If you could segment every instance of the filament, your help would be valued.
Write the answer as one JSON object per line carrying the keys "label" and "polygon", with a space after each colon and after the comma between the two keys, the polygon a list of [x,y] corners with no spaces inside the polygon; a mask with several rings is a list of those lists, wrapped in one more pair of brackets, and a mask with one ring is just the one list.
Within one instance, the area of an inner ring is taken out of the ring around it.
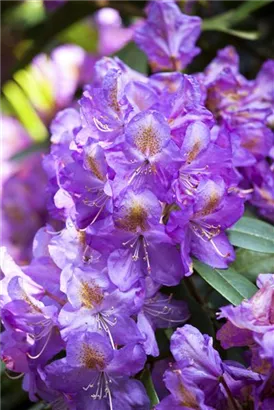
{"label": "filament", "polygon": [[11,376],[5,369],[5,373],[7,377],[11,380],[17,380],[23,377],[24,375],[24,373],[21,373],[16,376]]}
{"label": "filament", "polygon": [[49,332],[45,343],[44,344],[44,345],[41,350],[37,355],[33,356],[28,353],[28,352],[26,353],[29,358],[35,360],[39,358],[43,353],[45,350],[47,346],[51,336],[52,330],[49,331],[51,332]]}
{"label": "filament", "polygon": [[110,128],[109,127],[107,124],[103,124],[101,121],[94,117],[93,116],[93,121],[97,129],[102,132],[110,132],[114,130]]}
{"label": "filament", "polygon": [[[111,321],[110,316],[110,315],[106,313],[101,313],[97,314],[96,318],[98,325],[99,330],[103,330],[102,329],[107,333],[110,340],[111,345],[114,350],[115,350],[115,347],[112,335],[110,330],[109,327],[110,326],[112,327],[116,325],[117,321],[117,319],[115,316]],[[111,309],[113,310],[114,308],[112,307]]]}
{"label": "filament", "polygon": [[226,258],[230,256],[230,255],[229,251],[227,254],[223,254],[218,248],[212,239],[211,238],[210,242],[217,253],[218,255],[224,258]]}
{"label": "filament", "polygon": [[87,390],[92,389],[96,386],[96,390],[90,397],[95,400],[97,399],[101,400],[103,398],[108,398],[110,409],[111,410],[113,410],[113,405],[111,391],[109,386],[112,382],[112,381],[106,372],[100,372],[98,376],[95,376],[95,377],[88,386],[84,387],[83,388],[84,391],[89,391]]}

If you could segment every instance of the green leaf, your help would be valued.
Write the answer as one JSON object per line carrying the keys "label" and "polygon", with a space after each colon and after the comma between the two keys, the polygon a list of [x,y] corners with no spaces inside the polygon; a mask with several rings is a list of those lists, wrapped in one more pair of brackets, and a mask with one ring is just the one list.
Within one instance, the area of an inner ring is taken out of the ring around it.
{"label": "green leaf", "polygon": [[234,36],[236,37],[245,39],[250,40],[256,40],[260,37],[260,33],[256,31],[248,31],[248,32],[240,30],[236,30],[224,27],[220,27],[218,30]]}
{"label": "green leaf", "polygon": [[91,25],[90,20],[86,19],[75,23],[69,27],[59,34],[58,39],[63,43],[71,43],[76,44],[80,46],[88,52],[92,53],[96,53],[97,49],[98,34],[94,26]]}
{"label": "green leaf", "polygon": [[[27,30],[25,34],[26,39],[33,40],[33,44],[28,48],[26,52],[14,68],[13,73],[29,64],[34,57],[50,45],[58,35],[75,23],[91,15],[100,8],[100,2],[92,1],[68,1],[55,11],[49,14],[45,20]],[[130,1],[112,1],[111,6],[119,11],[122,17],[127,16],[133,17],[134,16],[142,16],[143,14],[142,7],[144,2],[137,2],[134,4]]]}
{"label": "green leaf", "polygon": [[253,12],[271,3],[273,1],[271,0],[256,0],[258,1],[252,0],[248,0],[250,1],[245,1],[237,8],[233,10],[233,18],[232,25],[233,25],[240,22],[244,20]]}
{"label": "green leaf", "polygon": [[156,393],[152,378],[151,377],[150,371],[146,368],[142,373],[140,379],[144,385],[147,393],[150,400],[151,404],[152,407],[156,406],[159,402],[159,399],[157,393]]}
{"label": "green leaf", "polygon": [[238,249],[236,252],[236,258],[234,262],[231,266],[239,273],[243,275],[253,282],[255,282],[259,273],[269,273],[274,272],[274,256],[273,254],[257,252],[249,250],[243,249]]}
{"label": "green leaf", "polygon": [[142,73],[147,74],[148,65],[146,57],[144,53],[132,42],[130,42],[122,49],[117,53],[114,55],[116,55],[126,64],[137,71]]}
{"label": "green leaf", "polygon": [[233,227],[229,229],[229,239],[232,244],[241,248],[252,250],[259,252],[270,253],[274,253],[274,227],[267,223],[253,218],[246,217],[242,217]]}
{"label": "green leaf", "polygon": [[3,87],[2,91],[5,97],[10,104],[13,108],[19,119],[27,130],[30,135],[34,141],[40,142],[45,140],[48,136],[48,132],[46,128],[36,112],[28,100],[26,96],[20,87],[13,81],[8,81]]}
{"label": "green leaf", "polygon": [[[181,282],[179,287],[179,294],[177,295],[177,299],[186,301],[190,312],[190,318],[188,321],[188,323],[195,327],[199,329],[201,333],[205,333],[215,338],[215,332],[213,324],[208,310],[204,304],[199,301],[199,302],[195,299],[188,282],[191,278],[184,278]],[[201,289],[196,290],[200,293]],[[172,289],[172,293],[176,293],[173,291]]]}
{"label": "green leaf", "polygon": [[245,20],[251,13],[264,6],[272,2],[269,0],[259,0],[257,1],[251,0],[244,2],[238,7],[221,14],[212,17],[207,19],[204,19],[202,27],[204,31],[209,30],[225,32],[234,36],[250,40],[255,40],[260,37],[258,32],[247,32],[230,28]]}
{"label": "green leaf", "polygon": [[174,331],[174,329],[170,328],[166,328],[164,331],[166,336],[168,339],[169,341]]}
{"label": "green leaf", "polygon": [[243,299],[251,297],[257,290],[256,286],[243,276],[237,273],[233,268],[229,268],[224,270],[218,269],[214,269],[198,261],[194,261],[194,267],[201,277],[207,282],[225,298],[232,304],[237,305],[241,303]]}

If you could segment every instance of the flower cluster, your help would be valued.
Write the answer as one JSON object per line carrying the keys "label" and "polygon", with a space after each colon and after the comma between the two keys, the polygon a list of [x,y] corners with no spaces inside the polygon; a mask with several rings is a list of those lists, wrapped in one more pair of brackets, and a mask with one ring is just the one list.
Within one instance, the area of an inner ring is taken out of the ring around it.
{"label": "flower cluster", "polygon": [[274,94],[272,85],[274,74],[274,60],[269,60],[264,63],[255,80],[249,81],[239,73],[239,58],[234,47],[227,47],[219,51],[217,56],[202,73],[197,75],[205,91],[204,97],[207,107],[213,112],[219,127],[224,127],[229,130],[233,154],[233,164],[237,169],[241,178],[241,187],[249,194],[248,198],[251,204],[258,207],[260,215],[273,222],[274,202],[273,133],[271,129],[273,125],[273,114]]}
{"label": "flower cluster", "polygon": [[[105,57],[92,64],[92,81],[86,85],[78,106],[60,111],[51,124],[51,151],[42,162],[48,177],[48,207],[51,217],[59,221],[63,229],[59,230],[49,224],[38,230],[33,242],[33,260],[20,269],[3,247],[1,310],[5,330],[2,336],[2,355],[9,377],[24,377],[23,386],[33,401],[41,399],[51,404],[54,409],[149,410],[150,404],[139,374],[145,366],[147,355],[157,357],[160,353],[155,334],[157,328],[177,327],[190,318],[185,302],[174,299],[167,287],[178,285],[183,278],[193,273],[192,256],[215,268],[226,268],[235,258],[234,250],[225,233],[243,214],[246,198],[258,206],[265,217],[273,216],[273,181],[267,157],[273,155],[273,135],[270,129],[272,96],[264,85],[271,74],[272,62],[266,63],[255,81],[248,81],[239,74],[238,57],[232,48],[223,49],[203,73],[189,75],[179,72],[200,52],[195,44],[201,29],[201,19],[183,15],[173,1],[154,1],[147,8],[148,18],[134,27],[136,43],[147,54],[154,74],[147,76],[133,70],[116,57]],[[239,404],[246,406],[254,399],[258,410],[268,408],[260,406],[263,400],[268,400],[273,376],[267,371],[260,371],[255,367],[248,369],[236,362],[222,360],[211,339],[188,324],[174,332],[171,341],[171,349],[175,362],[165,374],[164,380],[171,394],[158,405],[158,409],[237,409]],[[235,308],[229,306],[222,309],[221,315],[230,321],[218,332],[224,348],[244,342],[252,349],[252,362],[270,363],[273,346],[272,305],[273,277],[265,277],[259,281],[268,280],[252,299]],[[123,29],[117,21],[117,29]]]}
{"label": "flower cluster", "polygon": [[252,370],[262,375],[264,382],[256,392],[255,397],[256,408],[261,409],[271,409],[274,405],[274,398],[273,400],[274,388],[273,370],[274,360],[274,313],[273,309],[274,291],[274,274],[262,274],[258,276],[257,285],[260,289],[257,292],[250,300],[246,300],[236,307],[229,305],[222,308],[218,318],[226,318],[227,321],[218,332],[217,336],[220,341],[223,348],[227,349],[232,347],[245,346],[249,348],[248,362]]}
{"label": "flower cluster", "polygon": [[182,410],[188,408],[192,409],[209,410],[222,408],[229,409],[238,409],[238,402],[245,406],[248,402],[248,394],[250,390],[262,385],[262,377],[252,370],[248,370],[237,362],[229,361],[222,361],[218,352],[214,349],[212,338],[207,335],[203,335],[195,328],[189,325],[183,327],[178,329],[171,337],[171,351],[176,362],[172,364],[170,369],[165,372],[164,377],[165,384],[171,394],[161,401],[161,403],[155,408],[161,410],[175,409]]}
{"label": "flower cluster", "polygon": [[[133,34],[133,27],[124,28],[119,13],[111,8],[105,8],[100,10],[95,14],[94,21],[90,23],[98,30],[98,46],[95,54],[89,54],[77,45],[67,44],[55,48],[49,56],[42,54],[37,55],[28,69],[22,72],[18,78],[34,109],[42,123],[37,119],[43,132],[46,133],[45,125],[50,123],[58,111],[74,103],[74,96],[77,89],[92,78],[95,63],[101,55],[108,55],[120,49],[130,40]],[[3,219],[2,240],[2,245],[7,246],[15,261],[26,264],[31,260],[32,242],[36,231],[47,222],[54,222],[48,217],[47,206],[47,199],[45,194],[47,178],[42,166],[42,152],[37,152],[17,160],[10,159],[21,150],[31,149],[32,139],[27,130],[20,124],[18,120],[10,116],[3,116],[1,120],[4,141],[3,145],[1,175],[3,184],[1,188],[3,193],[2,210]],[[63,2],[49,1],[51,7]],[[35,136],[38,131],[35,127],[31,127]],[[61,225],[54,223],[57,227]]]}
{"label": "flower cluster", "polygon": [[[33,143],[28,131],[15,118],[8,116],[3,116],[1,120],[4,139],[2,157],[2,165],[1,169],[3,186],[1,188],[3,195],[3,200],[1,206],[3,224],[2,235],[2,245],[7,246],[13,257],[20,263],[27,263],[31,260],[33,238],[37,230],[49,220],[45,191],[47,183],[47,177],[42,165],[42,152],[35,152],[17,159],[12,159],[12,156],[16,156],[20,150],[31,150]],[[55,49],[49,57],[44,54],[37,55],[28,70],[24,74],[35,87],[35,91],[28,89],[33,108],[43,123],[41,123],[37,117],[37,121],[45,132],[47,132],[43,125],[51,121],[57,111],[72,103],[73,97],[78,86],[89,80],[95,59],[90,56],[81,48],[75,45],[63,45]]]}
{"label": "flower cluster", "polygon": [[174,333],[171,338],[171,349],[175,362],[170,364],[164,375],[165,386],[169,390],[170,394],[166,396],[156,408],[158,410],[174,409],[178,410],[187,408],[205,410],[224,408],[228,409],[253,408],[257,410],[265,410],[272,409],[274,404],[273,395],[274,390],[273,367],[273,361],[274,353],[273,349],[274,331],[273,311],[274,279],[274,274],[259,274],[256,285],[260,288],[251,299],[245,300],[238,306],[227,305],[221,308],[218,318],[228,320],[217,333],[217,338],[225,350],[234,347],[246,347],[250,348],[245,357],[245,363],[248,369],[238,362],[227,360],[222,360],[218,352],[213,346],[213,339],[207,335],[203,335],[193,326],[185,325]]}

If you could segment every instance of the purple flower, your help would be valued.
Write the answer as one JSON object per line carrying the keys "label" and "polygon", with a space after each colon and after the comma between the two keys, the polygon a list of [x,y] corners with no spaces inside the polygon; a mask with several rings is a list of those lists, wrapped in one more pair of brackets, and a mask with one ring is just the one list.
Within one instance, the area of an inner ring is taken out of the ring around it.
{"label": "purple flower", "polygon": [[169,74],[159,74],[152,76],[152,82],[158,91],[159,97],[159,101],[158,108],[163,115],[167,118],[171,133],[173,139],[180,148],[181,146],[188,126],[194,123],[195,121],[204,123],[210,128],[214,125],[214,119],[212,114],[204,105],[202,99],[202,89],[198,81],[195,77],[187,75],[182,75],[178,73],[173,73]]}
{"label": "purple flower", "polygon": [[62,189],[69,194],[75,204],[71,209],[70,215],[80,229],[84,229],[89,225],[95,222],[98,218],[103,216],[107,213],[111,212],[112,208],[111,198],[112,194],[108,178],[108,167],[106,161],[104,152],[97,142],[87,142],[81,153],[74,152],[72,155],[73,160],[61,169],[59,173],[59,184]]}
{"label": "purple flower", "polygon": [[236,363],[230,362],[222,362],[218,352],[213,347],[213,339],[207,335],[203,335],[195,328],[189,325],[185,325],[174,333],[171,338],[171,351],[176,362],[172,368],[165,373],[165,384],[172,394],[159,405],[159,409],[166,409],[173,403],[178,409],[184,409],[185,407],[207,409],[217,408],[221,405],[226,406],[233,404],[236,409],[236,401],[242,399],[242,388],[247,384],[251,384],[255,385],[261,380],[259,376]]}
{"label": "purple flower", "polygon": [[96,13],[95,17],[95,21],[98,29],[98,46],[97,46],[99,54],[103,56],[106,55],[110,55],[114,53],[125,46],[132,39],[134,31],[134,25],[127,27],[123,27],[121,18],[117,10],[109,7],[104,7]]}
{"label": "purple flower", "polygon": [[67,294],[68,302],[61,310],[58,319],[61,329],[61,335],[66,340],[72,331],[84,331],[86,330],[100,333],[109,337],[111,344],[114,349],[114,344],[123,345],[134,340],[141,340],[141,335],[134,320],[130,317],[138,310],[138,299],[137,295],[141,288],[133,288],[126,292],[121,292],[115,287],[110,282],[106,272],[96,270],[88,266],[81,268],[76,268],[72,271],[69,266],[62,271],[61,282],[61,289]]}
{"label": "purple flower", "polygon": [[153,71],[171,70],[178,71],[182,70],[200,51],[195,45],[196,41],[200,34],[201,28],[201,19],[198,17],[191,17],[183,14],[175,3],[170,1],[151,1],[147,9],[148,16],[146,22],[135,30],[135,40],[137,44],[148,56]]}
{"label": "purple flower", "polygon": [[91,79],[94,65],[96,58],[85,52],[80,46],[67,44],[57,47],[51,54],[49,58],[46,54],[41,54],[35,57],[30,68],[30,74],[34,81],[41,87],[47,87],[47,101],[36,99],[33,103],[35,108],[42,119],[44,123],[49,123],[58,110],[63,109],[73,102],[74,96],[78,86],[80,86]]}
{"label": "purple flower", "polygon": [[231,134],[232,147],[234,145],[234,166],[248,166],[267,155],[273,143],[273,134],[267,126],[267,119],[271,113],[270,104],[264,103],[263,90],[261,95],[257,91],[264,75],[258,76],[258,86],[256,81],[247,81],[239,72],[238,58],[233,48],[228,47],[219,52],[217,58],[209,65],[205,71],[205,75],[201,77],[201,82],[205,81],[207,92],[207,96],[206,105],[214,114],[219,123],[227,126]]}
{"label": "purple flower", "polygon": [[119,350],[113,350],[107,339],[97,333],[85,332],[72,334],[68,340],[67,345],[67,355],[65,359],[58,360],[46,366],[42,374],[47,385],[56,390],[68,396],[72,397],[76,404],[76,408],[84,410],[89,409],[108,408],[112,409],[119,408],[119,404],[121,400],[126,405],[129,410],[136,408],[144,410],[149,409],[149,402],[141,382],[135,381],[128,378],[142,369],[145,361],[145,355],[141,347],[137,345],[129,345]]}
{"label": "purple flower", "polygon": [[159,285],[155,284],[148,276],[145,283],[146,289],[146,295],[142,309],[138,315],[137,322],[138,327],[145,339],[143,343],[146,354],[155,356],[159,356],[159,351],[155,336],[155,332],[156,328],[165,328],[174,327],[186,321],[189,317],[189,313],[185,302],[172,299],[172,295],[165,295],[157,291],[159,289]]}
{"label": "purple flower", "polygon": [[[163,115],[156,111],[144,111],[134,116],[125,128],[125,142],[119,146],[116,150],[107,153],[107,160],[113,169],[117,168],[113,188],[116,194],[129,185],[137,189],[149,188],[159,196],[159,198],[164,197],[164,193],[168,188],[173,176],[178,169],[180,164],[179,150],[175,143],[171,139],[169,127]],[[170,161],[170,155],[173,159],[172,164]]]}
{"label": "purple flower", "polygon": [[22,263],[27,263],[31,257],[32,244],[33,238],[37,230],[47,222],[48,218],[46,207],[46,198],[44,194],[47,182],[45,173],[41,165],[41,154],[33,154],[29,157],[27,162],[22,163],[20,169],[4,182],[2,189],[3,190],[2,211],[2,222],[3,220],[2,233],[3,237],[2,244],[8,247],[13,256]]}
{"label": "purple flower", "polygon": [[169,234],[180,242],[181,246],[181,255],[184,266],[185,274],[192,274],[192,265],[190,255],[191,253],[200,260],[214,267],[225,268],[234,258],[234,251],[223,231],[235,223],[243,213],[243,200],[239,197],[226,192],[226,186],[222,178],[214,178],[216,179],[202,180],[199,184],[194,197],[193,202],[188,203],[186,207],[183,201],[181,211],[172,211],[167,227]]}
{"label": "purple flower", "polygon": [[[249,346],[252,354],[252,365],[254,369],[263,372],[268,371],[268,366],[267,362],[260,360],[269,357],[269,349],[268,342],[273,332],[274,326],[274,313],[273,308],[274,286],[273,275],[266,275],[260,274],[257,283],[260,288],[254,296],[249,300],[244,300],[239,306],[233,307],[229,305],[222,308],[219,318],[226,318],[227,321],[218,332],[217,336],[224,348],[229,348],[235,346]],[[258,351],[262,345],[262,356]],[[266,350],[264,354],[264,345]]]}
{"label": "purple flower", "polygon": [[[95,225],[87,231],[92,235],[96,234],[96,237],[91,236],[91,246],[97,246],[99,250],[103,247],[109,250],[110,254],[108,258],[108,269],[110,278],[122,291],[126,291],[132,287],[138,280],[148,274],[157,282],[169,286],[177,284],[182,276],[182,272],[180,256],[172,240],[165,231],[165,226],[160,222],[161,216],[161,205],[154,194],[150,191],[146,189],[137,192],[129,188],[118,198],[114,210],[113,216],[114,224],[111,218],[103,224]],[[113,238],[111,243],[109,238]]]}
{"label": "purple flower", "polygon": [[[10,116],[6,116],[2,115],[1,122],[3,141],[1,155],[1,174],[2,184],[4,184],[4,181],[22,167],[22,161],[19,160],[15,161],[8,160],[14,155],[31,145],[31,139],[27,132],[19,122],[14,118]],[[1,188],[2,191],[2,185]]]}
{"label": "purple flower", "polygon": [[249,167],[243,169],[242,172],[245,178],[244,183],[246,183],[248,188],[252,190],[251,196],[249,200],[250,203],[258,208],[259,214],[266,219],[274,222],[274,170],[273,163],[271,166],[266,160],[262,160],[253,166]]}

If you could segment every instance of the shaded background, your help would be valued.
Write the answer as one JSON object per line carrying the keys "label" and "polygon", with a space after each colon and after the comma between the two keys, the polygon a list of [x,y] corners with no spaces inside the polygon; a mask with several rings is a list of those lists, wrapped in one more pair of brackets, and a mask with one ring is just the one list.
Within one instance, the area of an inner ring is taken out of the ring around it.
{"label": "shaded background", "polygon": [[[1,1],[1,30],[1,99],[2,113],[16,117],[22,124],[33,141],[32,145],[15,156],[11,161],[16,161],[34,151],[47,152],[49,144],[49,125],[55,113],[54,101],[49,94],[46,84],[35,83],[31,77],[30,63],[41,52],[49,54],[58,45],[69,43],[78,45],[91,54],[97,51],[98,33],[93,17],[94,12],[104,6],[113,7],[120,12],[124,26],[128,26],[138,19],[144,16],[145,1],[88,1],[47,2],[47,8],[42,1],[32,1]],[[217,50],[229,44],[235,46],[240,55],[241,71],[248,79],[254,78],[262,63],[269,58],[274,58],[274,27],[273,23],[274,11],[273,1],[210,1],[202,0],[179,2],[183,11],[189,14],[198,15],[204,19],[203,32],[198,43],[202,51],[187,69],[188,73],[200,71],[215,57]],[[2,410],[43,409],[45,405],[30,403],[25,392],[21,389],[21,380],[12,381],[2,376]],[[150,73],[146,58],[131,41],[116,54],[132,67],[140,71]],[[47,114],[42,116],[37,107],[37,102]],[[75,99],[79,95],[80,89],[75,91]]]}

